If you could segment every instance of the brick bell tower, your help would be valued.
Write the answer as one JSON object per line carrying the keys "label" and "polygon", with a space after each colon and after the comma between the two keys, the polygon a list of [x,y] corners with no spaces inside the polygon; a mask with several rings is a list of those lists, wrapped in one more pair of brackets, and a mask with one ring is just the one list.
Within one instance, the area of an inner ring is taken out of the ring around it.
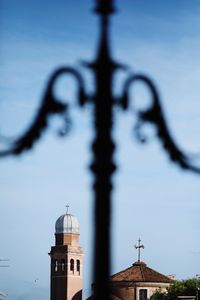
{"label": "brick bell tower", "polygon": [[67,212],[58,218],[55,225],[55,246],[51,246],[51,251],[49,254],[51,258],[51,274],[50,279],[51,283],[50,300],[82,300],[82,276],[83,272],[82,267],[83,253],[82,249],[79,244],[79,224],[77,218],[71,214]]}

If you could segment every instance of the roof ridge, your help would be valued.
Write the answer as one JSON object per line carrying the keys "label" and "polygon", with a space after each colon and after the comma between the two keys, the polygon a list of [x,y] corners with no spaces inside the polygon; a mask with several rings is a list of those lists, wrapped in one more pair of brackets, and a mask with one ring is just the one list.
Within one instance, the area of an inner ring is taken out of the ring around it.
{"label": "roof ridge", "polygon": [[161,273],[149,267],[146,267],[155,273],[159,274],[160,275],[169,279],[170,280],[171,280],[168,276]]}
{"label": "roof ridge", "polygon": [[121,274],[121,273],[125,273],[123,272],[127,271],[132,268],[132,267],[133,266],[129,267],[118,272],[112,275],[111,274],[111,278],[112,278]]}
{"label": "roof ridge", "polygon": [[146,265],[140,264],[140,267],[142,278],[145,282],[145,275],[144,277],[143,267],[146,267]]}
{"label": "roof ridge", "polygon": [[145,263],[141,263],[137,262],[130,267],[120,271],[120,272],[117,273],[112,275],[110,278],[111,281],[127,281],[140,282],[138,281],[145,282],[163,282],[170,283],[172,280],[167,276],[153,269],[148,267]]}

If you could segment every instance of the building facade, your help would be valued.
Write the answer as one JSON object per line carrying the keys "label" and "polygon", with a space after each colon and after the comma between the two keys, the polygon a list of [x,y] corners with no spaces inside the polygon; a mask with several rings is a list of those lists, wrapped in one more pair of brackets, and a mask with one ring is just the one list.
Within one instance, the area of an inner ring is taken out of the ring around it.
{"label": "building facade", "polygon": [[59,217],[56,222],[55,229],[55,246],[52,246],[49,254],[51,258],[51,268],[50,283],[51,287],[50,294],[50,300],[82,300],[82,288],[83,266],[83,251],[79,244],[79,226],[77,218],[71,214],[67,213]]}
{"label": "building facade", "polygon": [[165,292],[168,287],[172,281],[169,277],[162,274],[148,267],[145,263],[141,261],[137,261],[130,267],[115,274],[111,276],[110,283],[111,299],[115,300],[119,299],[128,300],[145,300],[150,298],[156,290],[163,292]]}
{"label": "building facade", "polygon": [[[110,289],[110,300],[145,300],[150,299],[153,294],[158,290],[162,292],[165,292],[173,280],[168,277],[148,267],[145,263],[141,261],[137,261],[130,267],[119,272],[115,274],[110,277],[109,285]],[[87,300],[92,300],[94,296],[90,296]],[[95,289],[95,284],[93,286]]]}
{"label": "building facade", "polygon": [[[51,259],[51,271],[50,280],[51,284],[50,299],[53,300],[82,300],[83,261],[83,251],[79,243],[79,225],[76,217],[67,212],[58,218],[55,225],[55,245],[51,247],[51,250],[49,254]],[[154,292],[158,290],[164,293],[172,281],[172,279],[148,267],[144,262],[140,261],[140,248],[144,248],[139,239],[139,246],[135,246],[139,251],[138,260],[132,266],[117,273],[110,277],[109,286],[110,284],[110,299],[116,300],[120,299],[127,300],[145,300],[150,299]],[[93,299],[92,296],[87,299]]]}

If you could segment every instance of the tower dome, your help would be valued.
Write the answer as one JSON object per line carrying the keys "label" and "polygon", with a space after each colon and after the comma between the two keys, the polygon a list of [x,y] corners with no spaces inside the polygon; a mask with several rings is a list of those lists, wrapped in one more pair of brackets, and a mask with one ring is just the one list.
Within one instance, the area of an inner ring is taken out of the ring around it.
{"label": "tower dome", "polygon": [[58,218],[55,225],[55,233],[57,234],[72,233],[79,234],[79,224],[77,219],[74,215],[67,213]]}
{"label": "tower dome", "polygon": [[83,252],[82,248],[79,243],[79,224],[77,219],[75,216],[68,212],[69,205],[66,205],[67,211],[62,215],[58,218],[55,224],[55,245],[51,247],[51,250],[49,254],[51,258],[51,264],[50,271],[51,269],[50,286],[51,286],[50,297],[51,300],[63,300],[82,299],[83,259]]}

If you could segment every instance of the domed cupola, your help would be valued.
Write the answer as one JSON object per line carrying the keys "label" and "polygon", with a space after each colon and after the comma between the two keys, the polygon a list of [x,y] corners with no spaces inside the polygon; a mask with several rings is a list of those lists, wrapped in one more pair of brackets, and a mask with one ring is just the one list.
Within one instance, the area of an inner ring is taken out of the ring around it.
{"label": "domed cupola", "polygon": [[79,223],[76,217],[68,212],[68,205],[67,208],[67,212],[59,217],[57,220],[55,224],[55,231],[56,245],[77,245],[79,241]]}
{"label": "domed cupola", "polygon": [[58,234],[67,234],[72,233],[79,234],[79,224],[77,219],[74,215],[67,213],[58,218],[55,225],[55,233]]}
{"label": "domed cupola", "polygon": [[50,282],[51,286],[50,299],[53,300],[63,300],[82,299],[83,263],[83,250],[79,243],[79,239],[80,235],[79,230],[79,223],[76,217],[68,212],[69,205],[66,206],[67,209],[65,213],[58,218],[55,224],[55,245],[51,247],[51,250],[49,254],[51,258],[51,273]]}

